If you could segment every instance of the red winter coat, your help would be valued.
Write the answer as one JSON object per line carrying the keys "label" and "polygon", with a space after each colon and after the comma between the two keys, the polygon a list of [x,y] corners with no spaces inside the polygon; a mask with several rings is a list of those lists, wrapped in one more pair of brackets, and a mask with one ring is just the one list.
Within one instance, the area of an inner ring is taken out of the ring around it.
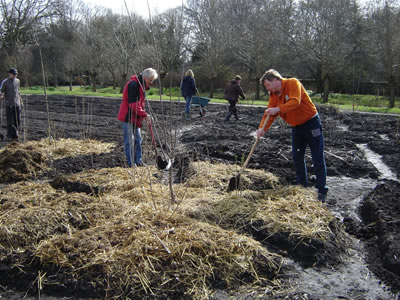
{"label": "red winter coat", "polygon": [[125,86],[123,92],[122,98],[122,102],[120,108],[117,119],[123,122],[127,122],[135,124],[136,127],[141,128],[143,119],[145,119],[147,115],[144,109],[145,105],[145,93],[144,89],[145,85],[142,75],[137,76],[134,74]]}

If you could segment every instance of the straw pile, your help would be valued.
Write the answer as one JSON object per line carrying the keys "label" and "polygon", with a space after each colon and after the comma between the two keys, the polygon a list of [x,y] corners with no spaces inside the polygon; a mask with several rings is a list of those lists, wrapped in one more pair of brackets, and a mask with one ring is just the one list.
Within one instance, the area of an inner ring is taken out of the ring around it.
{"label": "straw pile", "polygon": [[331,233],[328,225],[335,217],[318,201],[316,201],[316,195],[313,190],[304,188],[299,186],[286,186],[271,190],[266,190],[258,193],[247,191],[240,193],[233,193],[222,200],[214,204],[209,211],[209,217],[225,228],[237,228],[239,229],[252,227],[260,231],[264,231],[266,236],[272,233],[279,232],[288,233],[289,237],[295,239],[326,239],[330,237]]}
{"label": "straw pile", "polygon": [[45,158],[42,153],[36,151],[32,149],[20,149],[17,143],[12,143],[4,149],[1,149],[0,156],[0,182],[6,182],[23,180],[28,178],[35,177],[45,168]]}
{"label": "straw pile", "polygon": [[48,168],[47,161],[51,159],[58,160],[70,156],[77,156],[87,154],[98,154],[111,152],[116,146],[111,143],[106,143],[89,139],[84,140],[64,139],[55,140],[46,138],[39,141],[31,141],[21,144],[16,142],[12,142],[0,150],[0,182],[14,182],[34,178],[39,175]]}
{"label": "straw pile", "polygon": [[[173,185],[176,202],[171,202],[169,187],[161,183],[163,175],[153,166],[132,169],[116,168],[84,171],[78,174],[63,177],[55,188],[48,182],[18,182],[0,191],[0,265],[8,260],[3,253],[12,253],[15,263],[4,273],[11,278],[30,272],[35,275],[46,274],[40,277],[40,283],[46,291],[46,286],[66,286],[69,291],[79,288],[96,297],[117,298],[151,298],[158,297],[208,299],[214,288],[234,288],[244,284],[272,286],[281,271],[282,260],[280,256],[269,252],[266,247],[248,235],[252,226],[269,234],[275,231],[287,232],[293,239],[300,240],[306,238],[325,239],[332,217],[309,190],[296,187],[279,187],[277,177],[262,171],[246,170],[246,177],[251,186],[251,178],[258,178],[262,185],[269,188],[256,191],[246,190],[229,193],[225,191],[230,177],[236,175],[234,167],[222,164],[214,165],[204,162],[195,162],[190,166],[192,174],[186,183]],[[99,192],[95,193],[77,192],[65,189],[62,184],[79,183]],[[34,262],[28,266],[25,262]]]}
{"label": "straw pile", "polygon": [[243,281],[261,281],[265,275],[276,275],[279,268],[279,261],[258,243],[247,237],[236,234],[205,223],[197,222],[178,214],[170,215],[156,213],[149,207],[141,206],[138,214],[133,213],[128,217],[84,230],[70,236],[58,236],[45,241],[38,246],[36,253],[43,264],[52,264],[73,275],[77,279],[86,277],[98,291],[109,290],[109,295],[114,296],[135,297],[147,295],[157,296],[164,295],[183,295],[188,294],[198,298],[207,298],[213,285],[220,285],[230,287]]}
{"label": "straw pile", "polygon": [[262,224],[256,229],[271,232],[287,232],[291,237],[327,239],[331,233],[327,225],[335,218],[325,207],[322,203],[316,200],[316,194],[314,190],[297,186],[279,186],[279,179],[273,174],[260,170],[246,170],[241,178],[245,183],[241,186],[252,186],[251,178],[258,180],[260,185],[266,188],[259,191],[253,190],[245,190],[226,193],[229,178],[236,174],[235,166],[220,164],[212,164],[205,162],[193,162],[191,166],[191,176],[187,181],[185,198],[182,205],[183,209],[190,210],[190,215],[199,217],[200,212],[196,211],[196,203],[201,199],[202,204],[197,209],[202,211],[201,216],[209,221],[211,220],[215,223],[230,229],[236,229]]}
{"label": "straw pile", "polygon": [[[229,165],[220,163],[216,164],[210,164],[209,162],[199,161],[191,163],[188,172],[190,175],[187,184],[191,187],[205,188],[210,187],[222,191],[226,191],[230,178],[237,175],[240,169],[240,167],[236,165]],[[261,170],[256,170],[246,169],[241,176],[241,185],[242,189],[249,189],[253,190],[264,189],[270,189],[275,188],[278,184],[279,178],[272,174]]]}
{"label": "straw pile", "polygon": [[[209,297],[213,286],[232,287],[246,283],[264,283],[277,277],[281,263],[281,257],[270,253],[258,242],[246,236],[186,216],[178,210],[168,209],[167,189],[159,183],[158,172],[153,166],[139,169],[126,169],[118,168],[86,171],[66,178],[71,181],[79,181],[88,185],[101,187],[100,195],[89,195],[85,193],[68,193],[62,189],[55,190],[47,183],[17,183],[0,192],[2,203],[0,213],[0,243],[15,255],[23,249],[33,254],[32,260],[38,262],[40,274],[48,273],[42,280],[41,285],[66,285],[66,280],[80,286],[90,283],[86,288],[93,291],[97,296],[117,297],[146,297],[166,295],[180,297],[187,295],[194,298],[205,299]],[[18,269],[25,270],[28,266],[22,266]],[[184,186],[177,186],[177,190],[182,190]]]}

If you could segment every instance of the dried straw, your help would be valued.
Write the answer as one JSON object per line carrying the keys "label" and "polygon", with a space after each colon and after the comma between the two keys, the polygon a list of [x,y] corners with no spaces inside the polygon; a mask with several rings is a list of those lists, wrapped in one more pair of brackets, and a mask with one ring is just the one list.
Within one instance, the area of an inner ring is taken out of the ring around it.
{"label": "dried straw", "polygon": [[[40,260],[40,269],[65,275],[56,278],[73,278],[77,285],[90,282],[91,288],[101,296],[118,298],[147,297],[166,295],[174,298],[189,294],[192,298],[207,299],[216,284],[230,288],[245,284],[265,284],[274,280],[280,271],[281,257],[270,253],[258,242],[243,233],[255,223],[262,225],[257,229],[269,232],[287,232],[294,238],[324,238],[329,229],[329,222],[333,217],[316,199],[311,190],[298,187],[279,187],[277,177],[262,171],[246,170],[246,176],[251,185],[251,178],[264,181],[267,188],[258,191],[246,190],[230,193],[225,192],[230,176],[235,175],[234,167],[222,164],[214,165],[204,162],[198,162],[191,165],[191,175],[186,183],[173,186],[180,203],[170,206],[168,187],[162,183],[163,173],[152,166],[131,169],[117,168],[84,171],[78,174],[64,177],[67,181],[83,183],[98,189],[99,193],[89,195],[85,193],[67,192],[61,187],[56,190],[48,182],[23,182],[11,185],[0,191],[0,245],[3,251],[12,251],[17,257],[21,252],[32,253],[32,259]],[[42,284],[51,284],[51,277],[41,280]]]}
{"label": "dried straw", "polygon": [[51,159],[60,159],[71,156],[70,157],[82,155],[106,153],[111,152],[116,146],[112,143],[106,143],[99,141],[88,139],[84,140],[64,139],[55,140],[46,138],[39,141],[29,141],[25,143],[21,143],[14,142],[9,144],[0,150],[0,182],[14,182],[31,178],[35,178],[48,168],[47,161]]}

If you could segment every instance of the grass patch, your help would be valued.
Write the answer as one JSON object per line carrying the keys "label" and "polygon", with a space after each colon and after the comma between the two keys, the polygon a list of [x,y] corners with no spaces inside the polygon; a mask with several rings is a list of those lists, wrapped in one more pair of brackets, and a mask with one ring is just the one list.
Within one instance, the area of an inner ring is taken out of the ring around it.
{"label": "grass patch", "polygon": [[[51,87],[47,88],[46,93],[49,95],[74,95],[93,96],[116,97],[120,97],[123,95],[119,92],[119,88],[107,87],[99,87],[94,93],[91,86],[73,86],[72,91],[70,91],[69,86],[59,86],[57,87]],[[27,88],[20,88],[22,95],[29,94],[44,95],[43,87],[39,86],[35,86]]]}
{"label": "grass patch", "polygon": [[[389,99],[388,97],[372,95],[358,95],[360,94],[352,95],[334,93],[330,93],[328,103],[331,105],[343,110],[360,111],[366,112],[389,113],[400,114],[400,99],[398,96],[395,100],[395,108],[388,108],[389,104]],[[319,95],[313,95],[312,100],[316,103],[322,103],[322,97]]]}
{"label": "grass patch", "polygon": [[[395,107],[389,109],[389,97],[372,95],[350,95],[344,94],[330,93],[328,103],[340,109],[345,110],[369,112],[386,113],[400,114],[400,97],[395,98]],[[58,87],[49,87],[46,91],[48,95],[71,95],[113,97],[122,98],[119,87],[98,87],[96,92],[93,91],[91,86],[74,86],[71,92],[68,86],[60,86]],[[177,101],[185,101],[180,93],[180,88],[176,87],[170,88],[168,87],[163,89],[163,94],[160,98],[159,88],[151,88],[147,93],[148,99],[156,100]],[[238,104],[267,106],[268,102],[267,96],[262,96],[262,100],[254,100],[251,93],[247,95],[251,98],[244,100],[240,100]],[[44,94],[43,87],[37,86],[26,88],[21,88],[21,94]],[[215,97],[210,99],[212,103],[219,103],[228,104],[227,100],[223,99],[223,90],[217,90],[214,95]],[[322,97],[318,94],[311,94],[312,100],[316,103],[322,103]],[[198,93],[202,97],[208,97],[209,93]]]}

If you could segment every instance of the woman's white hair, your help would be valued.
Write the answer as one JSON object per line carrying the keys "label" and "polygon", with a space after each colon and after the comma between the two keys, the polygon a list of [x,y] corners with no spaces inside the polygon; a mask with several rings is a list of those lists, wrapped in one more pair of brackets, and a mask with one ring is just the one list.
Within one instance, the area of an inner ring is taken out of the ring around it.
{"label": "woman's white hair", "polygon": [[185,74],[185,76],[189,76],[194,77],[194,74],[192,70],[190,69],[188,69]]}
{"label": "woman's white hair", "polygon": [[154,80],[158,78],[158,75],[156,70],[152,68],[146,68],[144,71],[143,69],[142,76],[147,78],[151,80]]}

